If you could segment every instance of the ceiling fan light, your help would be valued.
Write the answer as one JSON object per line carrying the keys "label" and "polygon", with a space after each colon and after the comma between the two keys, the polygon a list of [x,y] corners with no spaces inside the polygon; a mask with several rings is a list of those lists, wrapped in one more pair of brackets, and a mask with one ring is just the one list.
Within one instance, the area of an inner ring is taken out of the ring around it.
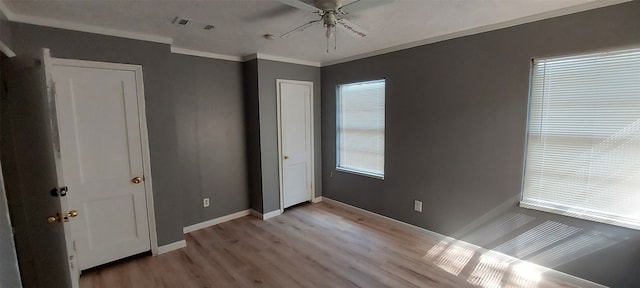
{"label": "ceiling fan light", "polygon": [[327,27],[325,35],[327,39],[330,39],[333,35],[334,33],[334,29],[335,25],[334,27],[328,26]]}

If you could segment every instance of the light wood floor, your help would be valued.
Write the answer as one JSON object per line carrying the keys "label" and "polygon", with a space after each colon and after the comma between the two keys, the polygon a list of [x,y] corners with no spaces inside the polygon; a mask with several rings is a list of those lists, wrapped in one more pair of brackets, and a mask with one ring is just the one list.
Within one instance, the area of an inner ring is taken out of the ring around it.
{"label": "light wood floor", "polygon": [[409,227],[347,207],[323,202],[315,204],[309,204],[287,210],[283,215],[264,221],[247,216],[185,235],[188,247],[155,257],[148,256],[106,267],[83,274],[80,280],[82,288],[115,287],[471,287],[574,287],[544,274],[540,275],[517,263],[500,260],[469,249],[441,242]]}

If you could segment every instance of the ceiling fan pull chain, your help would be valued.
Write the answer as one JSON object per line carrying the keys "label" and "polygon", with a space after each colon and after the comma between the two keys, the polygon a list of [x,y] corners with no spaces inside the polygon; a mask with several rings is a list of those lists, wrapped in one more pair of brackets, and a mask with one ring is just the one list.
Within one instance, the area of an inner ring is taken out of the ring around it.
{"label": "ceiling fan pull chain", "polygon": [[338,29],[334,26],[334,50],[337,50],[337,33]]}

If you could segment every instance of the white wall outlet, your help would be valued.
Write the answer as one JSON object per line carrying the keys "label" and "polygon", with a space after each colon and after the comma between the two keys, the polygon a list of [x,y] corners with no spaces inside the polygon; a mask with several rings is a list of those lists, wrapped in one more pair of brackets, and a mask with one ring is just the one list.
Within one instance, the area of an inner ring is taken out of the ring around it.
{"label": "white wall outlet", "polygon": [[422,201],[415,200],[414,203],[414,210],[418,212],[422,212],[422,203],[423,205]]}
{"label": "white wall outlet", "polygon": [[208,198],[204,198],[203,201],[203,207],[209,207],[210,205],[210,199]]}

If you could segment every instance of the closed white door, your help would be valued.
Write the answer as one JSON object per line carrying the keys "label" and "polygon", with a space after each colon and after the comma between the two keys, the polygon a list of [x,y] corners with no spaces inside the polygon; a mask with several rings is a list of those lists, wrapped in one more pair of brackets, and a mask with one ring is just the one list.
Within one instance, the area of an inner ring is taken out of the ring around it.
{"label": "closed white door", "polygon": [[312,91],[313,83],[309,82],[282,80],[277,80],[280,110],[280,152],[282,204],[282,209],[303,202],[312,200],[312,159],[313,155],[312,146]]}
{"label": "closed white door", "polygon": [[78,265],[81,270],[93,267],[129,256],[150,250],[150,242],[143,170],[142,148],[136,72],[128,70],[106,69],[74,66],[54,65],[53,77],[56,84],[56,94],[61,153],[64,178],[69,190],[67,197],[69,208],[77,210],[78,216],[71,221],[71,231],[77,254]]}

